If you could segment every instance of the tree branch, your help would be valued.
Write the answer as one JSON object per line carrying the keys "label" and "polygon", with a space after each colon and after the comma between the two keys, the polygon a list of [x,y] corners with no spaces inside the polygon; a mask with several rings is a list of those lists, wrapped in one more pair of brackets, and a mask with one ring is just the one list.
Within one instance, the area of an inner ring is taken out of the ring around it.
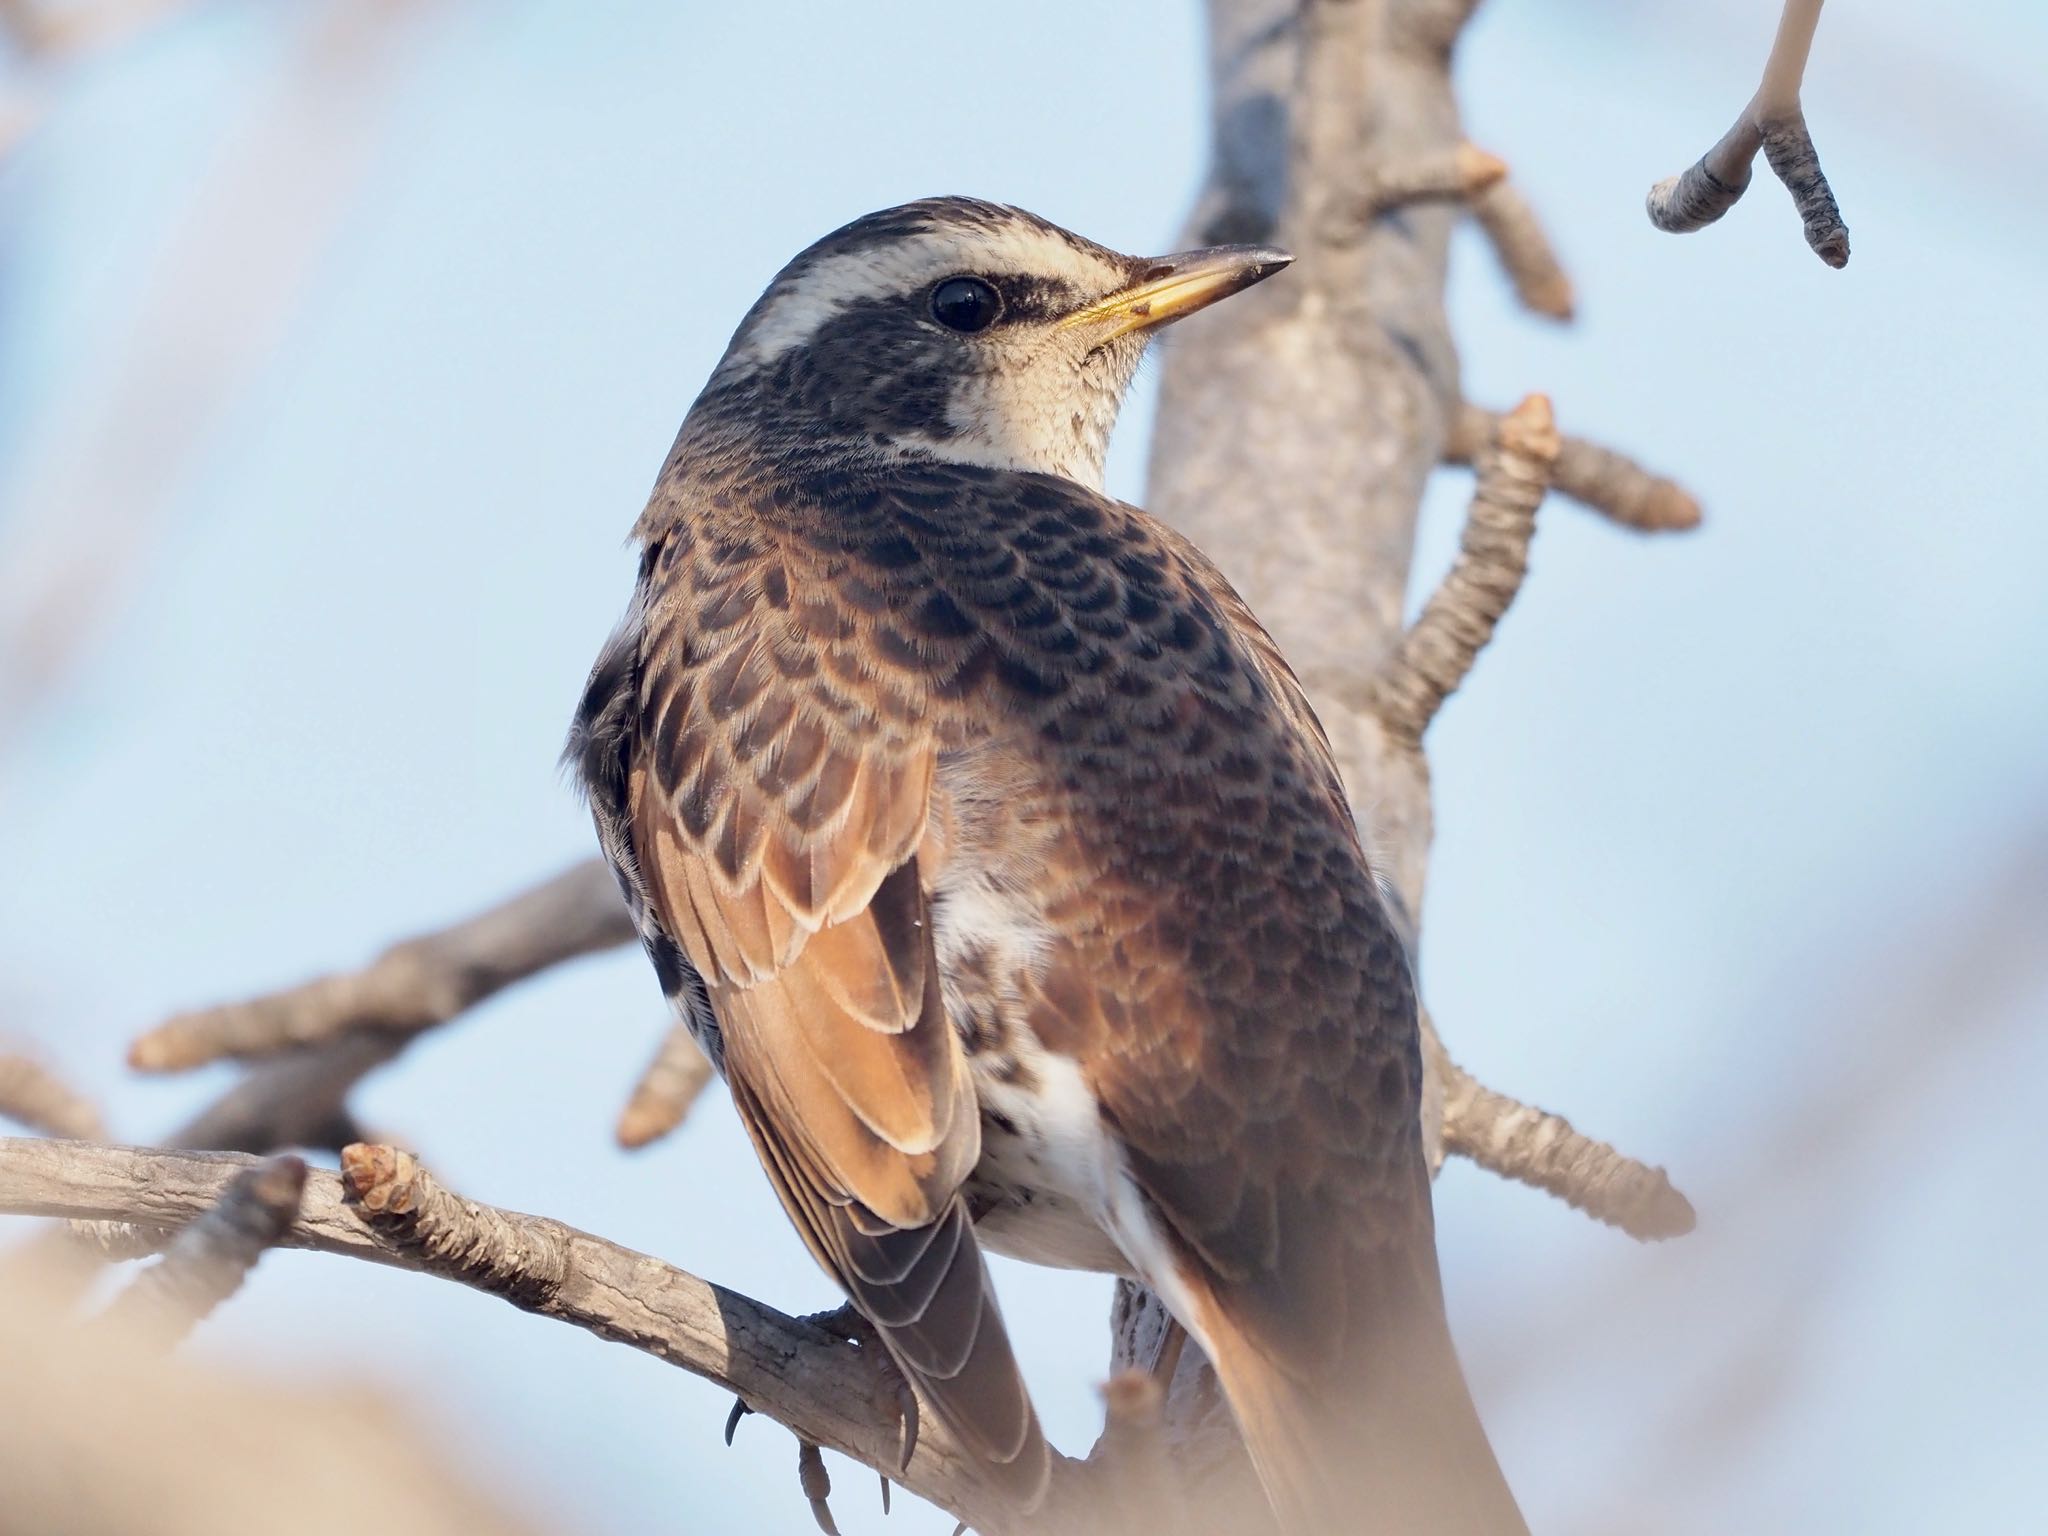
{"label": "tree branch", "polygon": [[[1550,477],[1550,488],[1623,526],[1642,532],[1686,531],[1699,525],[1702,511],[1696,499],[1673,481],[1654,475],[1623,454],[1581,438],[1563,435]],[[1445,464],[1470,465],[1498,429],[1502,414],[1464,403],[1453,418],[1442,456]]]}
{"label": "tree branch", "polygon": [[1503,179],[1485,190],[1472,201],[1472,213],[1524,307],[1554,320],[1569,321],[1575,314],[1575,292],[1534,209],[1513,184]]}
{"label": "tree branch", "polygon": [[[877,1358],[821,1329],[651,1258],[553,1220],[497,1209],[443,1191],[409,1155],[389,1148],[356,1147],[345,1154],[343,1175],[309,1170],[299,1213],[279,1245],[374,1262],[448,1279],[656,1356],[716,1382],[805,1439],[854,1458],[989,1534],[1011,1530],[1015,1519],[975,1481],[975,1463],[930,1414],[907,1467],[901,1467],[893,1371]],[[141,1228],[175,1229],[207,1211],[256,1160],[236,1154],[156,1151],[89,1144],[0,1138],[0,1213],[132,1223]]]}
{"label": "tree branch", "polygon": [[1478,456],[1476,484],[1457,560],[1395,651],[1369,684],[1368,705],[1397,741],[1416,745],[1439,709],[1462,682],[1518,592],[1525,574],[1536,513],[1560,448],[1548,399],[1532,394],[1500,421],[1490,443]]}
{"label": "tree branch", "polygon": [[1656,183],[1647,197],[1650,220],[1666,232],[1692,232],[1718,220],[1748,189],[1757,150],[1762,149],[1771,168],[1793,197],[1809,245],[1831,268],[1845,267],[1850,253],[1848,232],[1821,166],[1800,106],[1800,89],[1823,0],[1787,0],[1759,88],[1727,133],[1686,172]]}
{"label": "tree branch", "polygon": [[0,1052],[0,1118],[50,1136],[91,1140],[104,1135],[103,1124],[97,1107],[34,1057],[26,1054]]}
{"label": "tree branch", "polygon": [[1696,1218],[1690,1202],[1672,1186],[1663,1168],[1647,1166],[1580,1132],[1563,1117],[1523,1104],[1483,1086],[1448,1057],[1444,1063],[1444,1151],[1467,1158],[1491,1172],[1546,1191],[1582,1211],[1641,1240],[1667,1239],[1693,1231]]}
{"label": "tree branch", "polygon": [[592,858],[462,923],[395,944],[361,970],[330,975],[266,996],[178,1015],[138,1039],[130,1049],[130,1065],[147,1072],[183,1071],[224,1057],[251,1059],[331,1042],[352,1034],[382,1036],[399,1043],[453,1019],[504,988],[563,961],[628,942],[636,935],[607,866]]}
{"label": "tree branch", "polygon": [[616,1140],[626,1148],[637,1150],[667,1135],[680,1126],[713,1075],[713,1069],[686,1026],[678,1022],[670,1026],[636,1086],[616,1126]]}

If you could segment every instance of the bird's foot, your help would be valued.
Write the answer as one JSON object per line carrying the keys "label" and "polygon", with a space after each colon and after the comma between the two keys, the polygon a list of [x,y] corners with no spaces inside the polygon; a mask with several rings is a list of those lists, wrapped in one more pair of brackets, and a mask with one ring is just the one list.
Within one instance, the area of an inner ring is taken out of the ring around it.
{"label": "bird's foot", "polygon": [[[906,1470],[916,1449],[920,1427],[920,1409],[914,1390],[886,1349],[874,1324],[849,1302],[829,1311],[808,1315],[801,1320],[862,1351],[877,1364],[886,1395],[885,1405],[893,1409],[900,1427],[897,1463],[900,1470]],[[888,1504],[888,1486],[885,1478],[883,1488],[884,1509]]]}

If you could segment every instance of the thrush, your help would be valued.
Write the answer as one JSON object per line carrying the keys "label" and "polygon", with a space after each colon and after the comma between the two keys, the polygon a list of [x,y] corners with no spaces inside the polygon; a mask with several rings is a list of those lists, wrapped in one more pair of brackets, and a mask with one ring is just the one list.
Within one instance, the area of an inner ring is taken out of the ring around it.
{"label": "thrush", "polygon": [[1102,491],[1103,460],[1118,408],[1153,330],[1280,271],[1284,252],[1241,246],[1131,259],[1010,206],[941,197],[859,218],[795,257],[748,312],[685,421],[637,526],[639,583],[588,682],[568,750],[664,990],[717,1067],[788,1216],[933,1411],[1022,1507],[1041,1497],[1050,1459],[1002,1322],[981,1251],[1128,1276],[1152,1288],[1214,1364],[1269,1498],[1289,1531],[1514,1532],[1523,1528],[1465,1388],[1444,1318],[1418,1113],[1421,1073],[1415,988],[1321,727],[1277,647],[1214,565],[1178,533]]}

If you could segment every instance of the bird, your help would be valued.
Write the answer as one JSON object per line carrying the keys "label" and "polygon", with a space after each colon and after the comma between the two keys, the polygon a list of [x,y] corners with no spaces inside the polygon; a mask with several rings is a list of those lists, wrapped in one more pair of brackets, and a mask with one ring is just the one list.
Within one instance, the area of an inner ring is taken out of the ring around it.
{"label": "bird", "polygon": [[943,196],[859,217],[795,256],[749,309],[681,427],[633,533],[640,561],[631,603],[592,669],[565,752],[666,996],[714,1063],[795,1230],[992,1485],[1027,1510],[1044,1497],[1052,1460],[1006,1332],[983,1252],[1129,1277],[1151,1287],[1213,1364],[1280,1526],[1289,1533],[1523,1531],[1461,1372],[1445,1319],[1419,1115],[1422,1067],[1411,965],[1320,724],[1277,646],[1219,570],[1185,536],[1103,490],[1104,459],[1121,402],[1157,329],[1275,275],[1292,257],[1250,245],[1133,259],[1007,204]]}

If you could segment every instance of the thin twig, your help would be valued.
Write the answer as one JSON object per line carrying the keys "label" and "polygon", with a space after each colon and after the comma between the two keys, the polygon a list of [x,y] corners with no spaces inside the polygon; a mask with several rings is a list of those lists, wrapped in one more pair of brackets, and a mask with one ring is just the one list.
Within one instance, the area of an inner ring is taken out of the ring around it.
{"label": "thin twig", "polygon": [[1574,316],[1575,292],[1533,207],[1510,181],[1500,180],[1485,189],[1472,200],[1472,212],[1525,309],[1565,322]]}
{"label": "thin twig", "polygon": [[1533,394],[1502,419],[1492,441],[1478,456],[1476,484],[1457,561],[1368,688],[1367,704],[1396,740],[1417,744],[1445,699],[1460,685],[1521,587],[1537,512],[1559,447],[1548,399]]}
{"label": "thin twig", "polygon": [[331,975],[263,997],[178,1015],[136,1040],[130,1051],[131,1066],[151,1072],[181,1071],[225,1057],[248,1059],[327,1042],[355,1032],[406,1038],[449,1021],[504,988],[560,962],[632,940],[634,931],[607,866],[594,858],[457,925],[395,944],[362,970]]}
{"label": "thin twig", "polygon": [[1684,173],[1659,181],[1646,197],[1649,216],[1659,229],[1676,233],[1696,231],[1718,220],[1742,195],[1751,181],[1754,158],[1761,148],[1771,168],[1792,195],[1809,245],[1831,268],[1845,267],[1850,253],[1848,232],[1821,166],[1801,108],[1800,90],[1823,0],[1787,0],[1758,90],[1724,136]]}
{"label": "thin twig", "polygon": [[[1414,202],[1469,199],[1498,184],[1507,173],[1506,162],[1468,142],[1379,168],[1369,176],[1360,193],[1368,215],[1385,212]],[[1347,216],[1346,225],[1356,225],[1356,219]]]}
{"label": "thin twig", "polygon": [[714,1073],[710,1064],[686,1025],[672,1024],[646,1067],[617,1123],[616,1138],[626,1148],[641,1148],[665,1136],[680,1126]]}
{"label": "thin twig", "polygon": [[[1575,436],[1560,435],[1558,455],[1551,471],[1551,489],[1625,527],[1644,532],[1676,532],[1698,527],[1702,516],[1699,501],[1673,481],[1653,474],[1619,452]],[[1443,453],[1444,463],[1469,465],[1497,430],[1501,414],[1466,403],[1454,415]]]}
{"label": "thin twig", "polygon": [[43,1134],[78,1139],[99,1139],[104,1131],[98,1108],[35,1058],[25,1054],[0,1052],[0,1117]]}
{"label": "thin twig", "polygon": [[307,1178],[307,1164],[295,1156],[280,1156],[235,1174],[214,1204],[171,1239],[160,1261],[143,1271],[101,1316],[104,1324],[129,1329],[164,1348],[172,1346],[237,1290],[263,1253],[282,1239],[296,1221]]}
{"label": "thin twig", "polygon": [[1579,1210],[1642,1240],[1668,1239],[1692,1231],[1696,1221],[1692,1205],[1671,1183],[1663,1168],[1647,1166],[1578,1131],[1566,1118],[1516,1101],[1485,1087],[1447,1057],[1440,1065],[1444,1075],[1444,1151],[1466,1158],[1490,1172],[1546,1191]]}

